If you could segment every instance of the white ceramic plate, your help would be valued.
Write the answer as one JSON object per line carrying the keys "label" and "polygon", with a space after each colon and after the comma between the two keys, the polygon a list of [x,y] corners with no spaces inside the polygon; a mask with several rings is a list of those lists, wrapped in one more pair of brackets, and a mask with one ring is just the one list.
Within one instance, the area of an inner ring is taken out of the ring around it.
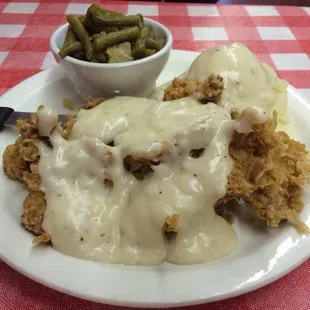
{"label": "white ceramic plate", "polygon": [[[277,229],[268,229],[258,221],[249,225],[247,220],[237,220],[234,224],[238,238],[238,248],[228,257],[211,263],[189,266],[179,266],[167,264],[153,267],[139,267],[116,265],[108,265],[86,261],[64,255],[56,251],[52,247],[40,246],[32,246],[31,241],[33,236],[25,231],[19,223],[23,200],[26,194],[19,184],[8,179],[1,169],[0,176],[0,257],[12,267],[30,278],[47,286],[71,295],[99,302],[120,305],[147,307],[162,307],[188,305],[209,302],[239,295],[263,286],[286,274],[307,259],[310,255],[310,238],[298,235],[294,228],[284,225]],[[75,91],[63,74],[59,66],[31,77],[8,92],[0,100],[0,106],[8,106],[25,111],[35,111],[40,104],[57,108],[61,112],[65,112],[62,106],[62,98],[76,96]],[[288,87],[289,105],[295,137],[307,144],[310,150],[310,104],[292,87]],[[170,60],[158,82],[163,83],[185,71],[197,54],[193,52],[173,51]],[[0,155],[8,143],[13,143],[16,133],[5,130],[0,133]],[[310,191],[306,189],[304,198],[306,205],[300,216],[310,227]]]}

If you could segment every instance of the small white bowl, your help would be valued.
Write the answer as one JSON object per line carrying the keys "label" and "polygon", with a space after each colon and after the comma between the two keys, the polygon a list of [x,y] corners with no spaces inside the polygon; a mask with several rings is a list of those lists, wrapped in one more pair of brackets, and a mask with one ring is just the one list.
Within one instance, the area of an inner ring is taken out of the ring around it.
{"label": "small white bowl", "polygon": [[172,45],[173,40],[171,32],[163,25],[151,19],[144,18],[145,23],[152,25],[157,39],[164,38],[166,42],[165,46],[158,52],[152,55],[142,59],[130,62],[110,64],[93,63],[79,60],[68,56],[61,58],[58,53],[62,46],[68,28],[68,24],[60,26],[52,35],[50,41],[50,46],[55,59],[65,71],[68,77],[75,86],[82,98],[87,99],[89,95],[94,96],[102,96],[108,98],[116,95],[129,96],[145,97],[149,96],[155,87],[156,80],[162,71],[168,60]]}

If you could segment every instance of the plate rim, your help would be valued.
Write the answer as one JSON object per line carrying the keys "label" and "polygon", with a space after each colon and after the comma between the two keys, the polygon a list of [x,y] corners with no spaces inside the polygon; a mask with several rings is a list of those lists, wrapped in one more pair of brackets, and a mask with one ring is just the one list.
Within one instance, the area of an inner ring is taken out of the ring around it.
{"label": "plate rim", "polygon": [[[282,277],[287,274],[307,260],[310,256],[310,248],[309,253],[303,257],[294,261],[290,266],[280,273],[279,272],[262,281],[254,282],[246,286],[247,287],[238,288],[226,293],[209,297],[204,297],[196,298],[191,300],[171,303],[163,302],[157,302],[152,304],[140,302],[130,302],[123,300],[114,300],[104,297],[99,298],[86,293],[80,293],[70,289],[65,289],[59,285],[51,282],[34,274],[29,273],[20,266],[11,261],[0,251],[0,258],[8,265],[25,276],[43,285],[63,293],[88,300],[112,305],[123,306],[140,307],[142,308],[146,306],[152,308],[160,307],[183,306],[195,305],[203,303],[207,303],[225,299],[238,296],[245,293],[252,291],[267,285]],[[48,81],[48,84],[59,79],[64,77],[64,73],[57,64],[56,66],[40,72],[23,81],[2,95],[0,100],[6,100],[16,92],[37,80],[39,77],[44,81],[44,78],[50,74],[54,74],[54,79]],[[293,86],[289,85],[288,88],[288,92],[298,99],[299,102],[308,110],[310,116],[310,106],[305,97],[300,93]],[[173,50],[170,57],[173,57],[173,54],[177,53],[195,56],[200,54],[197,52],[177,50]],[[22,101],[20,104],[12,103],[12,107],[16,107],[22,105]],[[44,82],[42,82],[41,88],[45,86]]]}

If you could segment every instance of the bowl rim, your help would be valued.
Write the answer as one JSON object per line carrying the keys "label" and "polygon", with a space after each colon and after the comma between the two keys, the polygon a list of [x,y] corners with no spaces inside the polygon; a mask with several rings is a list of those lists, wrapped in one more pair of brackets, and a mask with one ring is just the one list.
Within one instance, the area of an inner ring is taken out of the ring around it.
{"label": "bowl rim", "polygon": [[[65,56],[64,58],[60,58],[64,61],[67,61],[73,64],[93,68],[118,68],[135,66],[141,64],[152,61],[160,57],[164,54],[170,51],[172,46],[173,41],[173,37],[170,31],[167,27],[160,23],[152,19],[144,17],[144,21],[148,24],[152,24],[161,29],[162,29],[166,37],[166,43],[162,49],[158,52],[150,56],[138,60],[120,63],[93,63],[81,60],[76,59],[70,56]],[[68,23],[59,26],[52,34],[50,38],[50,47],[53,53],[58,55],[60,50],[57,46],[56,39],[63,29],[68,27]]]}

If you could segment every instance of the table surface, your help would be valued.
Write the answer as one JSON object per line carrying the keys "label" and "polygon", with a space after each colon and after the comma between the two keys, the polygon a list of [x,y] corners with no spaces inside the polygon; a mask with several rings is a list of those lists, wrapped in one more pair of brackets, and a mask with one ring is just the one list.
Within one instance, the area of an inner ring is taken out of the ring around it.
{"label": "table surface", "polygon": [[[117,2],[96,1],[108,8],[127,13],[141,13],[168,26],[174,37],[174,49],[201,51],[220,44],[236,41],[244,43],[255,53],[257,57],[275,68],[278,74],[310,98],[310,15],[310,8],[294,7],[252,6],[223,6],[167,3]],[[0,95],[30,76],[55,65],[52,55],[49,51],[49,37],[58,26],[65,23],[65,13],[82,14],[92,1],[86,0],[41,0],[18,0],[9,2],[0,0]],[[236,310],[279,309],[283,310],[287,309],[306,310],[310,309],[310,260],[283,278],[259,290],[228,300],[186,309],[232,309]],[[120,309],[120,307],[101,305],[71,297],[42,286],[16,272],[0,261],[0,310],[21,309],[94,309]]]}

